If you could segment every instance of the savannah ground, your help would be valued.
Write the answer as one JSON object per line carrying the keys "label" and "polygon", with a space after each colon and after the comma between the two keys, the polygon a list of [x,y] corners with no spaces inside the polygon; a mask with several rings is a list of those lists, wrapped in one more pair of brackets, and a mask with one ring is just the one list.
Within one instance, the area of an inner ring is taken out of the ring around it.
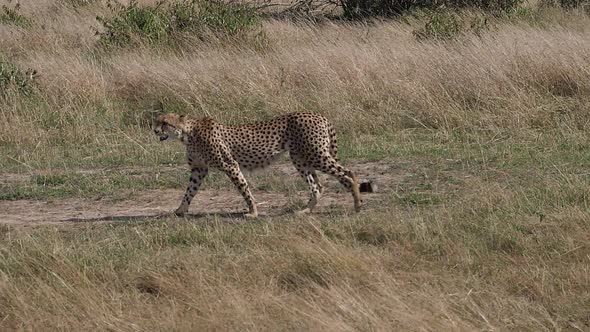
{"label": "savannah ground", "polygon": [[[392,20],[369,21],[264,19],[243,35],[227,38],[211,32],[200,36],[181,34],[174,37],[175,44],[153,44],[141,39],[129,47],[101,47],[95,32],[104,29],[95,16],[111,17],[114,13],[99,1],[22,1],[18,16],[0,15],[0,89],[0,330],[292,330],[309,331],[473,330],[590,331],[590,141],[590,19],[582,9],[567,10],[530,4],[501,15],[462,10],[460,24],[434,31],[424,30],[431,14],[417,13]],[[362,178],[376,181],[379,192],[365,195],[366,204],[361,214],[352,213],[352,199],[331,178],[323,177],[327,189],[316,214],[298,217],[290,212],[305,205],[308,191],[286,158],[267,171],[247,175],[259,204],[261,219],[246,222],[240,215],[246,205],[223,174],[214,172],[198,194],[186,219],[169,216],[179,203],[188,178],[181,144],[160,144],[148,125],[159,107],[167,111],[211,117],[226,123],[239,123],[302,110],[320,112],[332,121],[339,132],[342,161]]]}

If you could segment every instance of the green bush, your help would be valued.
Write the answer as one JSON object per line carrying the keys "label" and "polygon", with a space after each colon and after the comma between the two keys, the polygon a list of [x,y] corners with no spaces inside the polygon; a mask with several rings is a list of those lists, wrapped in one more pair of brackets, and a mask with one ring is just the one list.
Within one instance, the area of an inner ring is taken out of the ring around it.
{"label": "green bush", "polygon": [[415,31],[414,34],[418,40],[430,39],[445,40],[454,39],[463,32],[463,23],[461,17],[454,13],[447,11],[442,11],[440,12],[436,12],[431,15],[425,26]]}
{"label": "green bush", "polygon": [[429,39],[440,40],[451,40],[468,33],[473,35],[480,36],[486,31],[491,30],[492,26],[488,21],[487,15],[483,14],[468,16],[449,10],[437,10],[427,14],[427,20],[423,27],[419,28],[413,32],[415,36],[418,40],[425,40]]}
{"label": "green bush", "polygon": [[580,8],[585,10],[590,13],[590,0],[541,0],[540,3],[542,6],[553,7],[560,7],[566,9],[573,9]]}
{"label": "green bush", "polygon": [[31,20],[24,16],[19,13],[20,6],[18,4],[12,9],[5,5],[2,5],[2,10],[0,13],[0,24],[12,24],[24,28],[31,27]]}
{"label": "green bush", "polygon": [[227,34],[234,35],[240,32],[248,30],[257,24],[258,18],[256,10],[246,5],[230,5],[213,1],[201,1],[201,10],[199,18],[202,23],[199,22],[197,25],[203,24],[208,28],[214,31]]}
{"label": "green bush", "polygon": [[345,16],[351,18],[359,18],[371,16],[392,16],[401,14],[414,9],[435,9],[444,7],[451,9],[472,7],[488,11],[506,11],[518,7],[524,0],[340,0],[339,3],[343,10]]}
{"label": "green bush", "polygon": [[566,8],[571,8],[586,7],[590,7],[590,0],[559,0],[559,3],[561,7]]}
{"label": "green bush", "polygon": [[446,5],[450,7],[469,7],[481,9],[489,11],[503,11],[513,9],[517,7],[523,3],[523,0],[449,0],[445,1]]}
{"label": "green bush", "polygon": [[247,5],[237,4],[228,4],[216,1],[200,0],[186,0],[174,2],[159,1],[155,6],[143,6],[133,0],[127,6],[109,3],[109,7],[116,14],[109,18],[97,17],[98,21],[104,26],[104,31],[99,34],[101,43],[108,46],[129,46],[141,42],[147,42],[153,44],[172,41],[181,34],[186,33],[203,38],[209,32],[224,36],[235,36],[251,29],[258,24],[258,16],[255,10]]}
{"label": "green bush", "polygon": [[26,96],[32,94],[36,70],[29,69],[23,72],[20,68],[10,63],[0,60],[0,97],[5,98],[9,95],[11,91],[16,91],[21,94]]}

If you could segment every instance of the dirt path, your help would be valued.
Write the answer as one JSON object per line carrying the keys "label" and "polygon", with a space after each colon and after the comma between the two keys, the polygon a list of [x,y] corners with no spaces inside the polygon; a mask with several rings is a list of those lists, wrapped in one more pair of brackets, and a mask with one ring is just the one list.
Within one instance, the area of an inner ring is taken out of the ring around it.
{"label": "dirt path", "polygon": [[[114,201],[110,199],[89,199],[69,198],[65,199],[0,201],[0,223],[17,225],[49,223],[86,222],[98,222],[137,219],[162,218],[169,215],[178,205],[184,192],[184,186],[177,189],[148,190],[139,193],[124,201]],[[369,179],[378,184],[378,193],[363,195],[366,208],[371,209],[380,206],[388,197],[395,185],[412,176],[419,171],[384,163],[376,162],[351,165],[360,179]],[[207,214],[211,214],[228,219],[240,218],[245,206],[242,198],[233,187],[229,186],[220,190],[210,189],[201,190],[193,202],[190,212],[192,217],[199,217]],[[308,193],[300,190],[295,197],[284,192],[278,192],[255,190],[253,194],[257,200],[260,216],[276,216],[290,213],[294,201],[307,202]],[[328,213],[335,210],[352,211],[352,199],[349,194],[339,189],[339,184],[333,179],[323,176],[322,181],[326,187],[317,209],[317,213]],[[299,176],[289,164],[279,164],[271,167],[271,171],[288,181]],[[3,181],[20,181],[27,178],[27,176],[11,174],[0,175]]]}

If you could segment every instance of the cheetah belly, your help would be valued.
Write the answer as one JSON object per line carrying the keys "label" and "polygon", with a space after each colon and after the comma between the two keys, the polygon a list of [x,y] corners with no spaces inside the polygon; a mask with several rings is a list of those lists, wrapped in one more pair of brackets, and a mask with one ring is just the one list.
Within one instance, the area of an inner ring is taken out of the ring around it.
{"label": "cheetah belly", "polygon": [[239,164],[241,168],[248,171],[252,171],[265,168],[271,164],[279,158],[285,151],[276,149],[274,150],[264,150],[259,153],[253,152],[255,153],[246,154],[242,155],[238,154],[234,154],[234,157]]}
{"label": "cheetah belly", "polygon": [[282,153],[286,151],[286,127],[279,124],[270,126],[262,124],[258,124],[251,127],[246,127],[234,128],[227,133],[226,141],[232,153],[233,158],[237,161],[241,168],[248,171],[264,168],[278,159]]}

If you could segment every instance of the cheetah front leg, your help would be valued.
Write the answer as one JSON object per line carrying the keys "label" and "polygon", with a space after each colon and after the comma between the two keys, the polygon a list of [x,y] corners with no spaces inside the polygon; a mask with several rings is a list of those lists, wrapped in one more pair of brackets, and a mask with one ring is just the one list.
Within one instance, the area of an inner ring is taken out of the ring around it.
{"label": "cheetah front leg", "polygon": [[175,214],[181,216],[187,213],[191,202],[198,190],[203,180],[208,174],[208,167],[193,167],[191,171],[191,175],[188,186],[180,206],[176,209]]}
{"label": "cheetah front leg", "polygon": [[223,170],[233,183],[244,198],[247,204],[249,212],[244,216],[249,219],[253,219],[257,218],[258,214],[256,205],[255,200],[250,190],[247,182],[240,169],[239,164],[235,161],[231,161],[233,162],[223,164]]}

